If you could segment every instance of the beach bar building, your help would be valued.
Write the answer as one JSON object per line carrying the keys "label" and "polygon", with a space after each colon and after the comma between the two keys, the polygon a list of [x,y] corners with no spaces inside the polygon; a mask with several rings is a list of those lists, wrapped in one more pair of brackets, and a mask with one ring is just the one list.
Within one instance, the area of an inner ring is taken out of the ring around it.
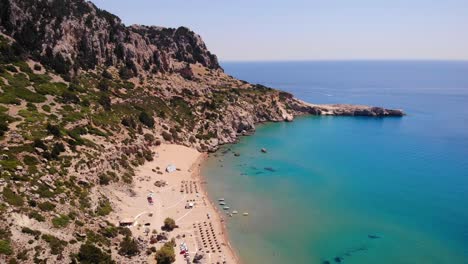
{"label": "beach bar building", "polygon": [[134,224],[134,220],[131,218],[125,218],[119,221],[119,226],[124,227],[132,226]]}

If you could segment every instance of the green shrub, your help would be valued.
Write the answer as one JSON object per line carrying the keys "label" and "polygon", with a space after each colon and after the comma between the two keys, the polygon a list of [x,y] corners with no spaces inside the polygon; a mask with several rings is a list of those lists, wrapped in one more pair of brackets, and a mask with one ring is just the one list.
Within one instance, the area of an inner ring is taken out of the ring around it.
{"label": "green shrub", "polygon": [[28,214],[29,218],[31,218],[37,220],[39,222],[43,222],[45,221],[45,217],[40,214],[40,213],[36,211],[32,211]]}
{"label": "green shrub", "polygon": [[43,236],[42,234],[42,239],[48,243],[51,249],[51,254],[56,255],[58,255],[62,253],[64,249],[68,244],[66,241],[61,240],[56,237],[52,235],[44,234]]}
{"label": "green shrub", "polygon": [[129,229],[125,227],[118,227],[117,230],[118,228],[118,232],[120,235],[127,236],[132,236],[132,231]]}
{"label": "green shrub", "polygon": [[43,105],[42,108],[44,111],[50,113],[51,111],[51,107],[48,105]]}
{"label": "green shrub", "polygon": [[99,177],[99,184],[102,185],[108,185],[112,179],[111,177],[106,174],[100,174]]}
{"label": "green shrub", "polygon": [[36,148],[40,148],[44,150],[47,150],[47,147],[41,139],[34,139],[33,143],[33,147]]}
{"label": "green shrub", "polygon": [[15,62],[14,65],[17,66],[20,70],[21,71],[25,73],[32,73],[32,71],[28,64],[24,61],[17,61],[19,62]]}
{"label": "green shrub", "polygon": [[132,71],[132,70],[129,69],[125,67],[122,67],[119,71],[119,75],[122,79],[127,80],[133,77],[134,77],[134,75]]}
{"label": "green shrub", "polygon": [[114,226],[110,226],[105,228],[100,231],[102,235],[108,238],[113,238],[117,237],[118,233],[118,228]]}
{"label": "green shrub", "polygon": [[110,214],[112,211],[112,207],[108,199],[101,199],[99,202],[99,204],[96,210],[96,213],[101,216],[104,216]]}
{"label": "green shrub", "polygon": [[130,90],[135,88],[135,84],[131,82],[127,81],[125,81],[122,83],[122,87],[126,89],[126,90]]}
{"label": "green shrub", "polygon": [[46,98],[42,95],[33,92],[26,88],[19,86],[12,86],[15,88],[9,87],[4,87],[4,95],[12,94],[12,95],[24,100],[28,102],[39,103],[46,101]]}
{"label": "green shrub", "polygon": [[144,139],[149,142],[154,142],[155,138],[154,135],[146,133],[144,136]]}
{"label": "green shrub", "polygon": [[119,246],[120,246],[118,251],[120,255],[129,256],[133,256],[137,255],[140,251],[138,247],[138,244],[135,239],[131,238],[130,236],[126,236],[122,241]]}
{"label": "green shrub", "polygon": [[12,249],[9,241],[4,240],[0,240],[0,255],[11,255],[13,253],[13,249]]}
{"label": "green shrub", "polygon": [[9,71],[15,73],[19,72],[18,71],[13,65],[5,65],[4,68]]}
{"label": "green shrub", "polygon": [[23,159],[23,161],[26,165],[30,166],[33,165],[37,165],[39,162],[36,157],[28,155],[25,155]]}
{"label": "green shrub", "polygon": [[103,80],[100,80],[98,84],[98,88],[100,91],[107,92],[109,90],[110,86],[110,81],[106,79],[101,79]]}
{"label": "green shrub", "polygon": [[55,143],[52,148],[51,154],[51,158],[54,159],[58,159],[59,156],[61,152],[65,151],[65,146],[61,143]]}
{"label": "green shrub", "polygon": [[50,134],[56,137],[61,137],[61,134],[60,127],[56,125],[51,125],[53,124],[48,123],[46,127],[47,130],[49,134]]}
{"label": "green shrub", "polygon": [[167,141],[172,141],[173,139],[172,133],[171,135],[169,132],[165,131],[163,131],[162,134],[163,139]]}
{"label": "green shrub", "polygon": [[52,223],[55,228],[61,228],[65,227],[69,224],[70,220],[70,218],[66,215],[61,215],[58,217],[56,217],[52,219]]}
{"label": "green shrub", "polygon": [[154,119],[151,115],[144,111],[140,113],[139,118],[140,122],[147,126],[147,127],[152,128],[154,127]]}
{"label": "green shrub", "polygon": [[102,107],[103,105],[104,110],[108,111],[111,110],[111,100],[109,96],[105,94],[103,94],[99,97],[98,102]]}
{"label": "green shrub", "polygon": [[38,190],[35,192],[42,198],[51,198],[55,196],[54,192],[51,191],[47,185],[43,184],[39,184],[38,186]]}
{"label": "green shrub", "polygon": [[48,83],[50,82],[52,78],[49,75],[45,74],[38,74],[30,73],[29,76],[30,81],[34,83],[34,86],[37,92],[41,94],[38,90],[39,85]]}
{"label": "green shrub", "polygon": [[68,90],[65,90],[62,94],[61,96],[62,102],[66,104],[70,103],[75,104],[79,104],[80,102],[80,100],[78,96],[74,93]]}
{"label": "green shrub", "polygon": [[126,116],[122,118],[121,124],[127,127],[134,128],[136,127],[136,124],[133,118],[129,116]]}
{"label": "green shrub", "polygon": [[53,204],[47,201],[39,204],[38,205],[39,209],[41,209],[43,211],[52,211],[54,210],[56,206]]}
{"label": "green shrub", "polygon": [[112,79],[113,77],[111,73],[106,70],[104,70],[102,74],[102,78],[103,77],[107,79]]}
{"label": "green shrub", "polygon": [[23,227],[21,230],[21,232],[27,234],[31,235],[35,237],[39,237],[41,234],[41,232],[36,230],[33,230],[27,227]]}
{"label": "green shrub", "polygon": [[167,242],[156,252],[156,256],[155,257],[158,264],[169,264],[175,262],[175,257],[174,246],[172,242]]}
{"label": "green shrub", "polygon": [[[28,260],[28,252],[30,252],[26,249],[24,250],[23,250],[16,255],[16,258],[19,260],[25,261]],[[10,262],[11,264],[11,261]]]}
{"label": "green shrub", "polygon": [[111,241],[107,238],[100,234],[93,232],[95,231],[90,230],[86,230],[87,242],[87,243],[91,243],[93,244],[110,246]]}
{"label": "green shrub", "polygon": [[23,197],[17,194],[10,189],[10,188],[7,187],[3,189],[3,197],[6,202],[11,205],[16,206],[23,206],[24,202],[24,201]]}
{"label": "green shrub", "polygon": [[88,244],[84,244],[80,246],[79,252],[77,256],[77,260],[82,264],[111,264],[116,263],[110,258],[112,257],[101,250],[101,249],[91,244],[86,243]]}
{"label": "green shrub", "polygon": [[170,218],[166,218],[164,221],[164,225],[163,225],[162,229],[166,231],[171,231],[179,226],[176,225],[176,224],[174,219]]}
{"label": "green shrub", "polygon": [[[51,83],[46,77],[42,77],[45,79],[40,81],[44,83],[42,83],[34,86],[37,93],[41,94],[42,95],[53,95],[58,96],[62,95],[65,90],[67,89],[67,85],[64,83]],[[38,76],[42,76],[40,75],[35,75]]]}

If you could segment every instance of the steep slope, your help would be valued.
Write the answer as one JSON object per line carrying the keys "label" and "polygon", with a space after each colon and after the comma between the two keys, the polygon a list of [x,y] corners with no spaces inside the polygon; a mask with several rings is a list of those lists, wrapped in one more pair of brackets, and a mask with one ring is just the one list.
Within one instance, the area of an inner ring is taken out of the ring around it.
{"label": "steep slope", "polygon": [[[110,263],[107,251],[119,262],[128,261],[111,245],[118,244],[130,235],[126,229],[118,228],[105,220],[112,208],[112,203],[100,192],[104,188],[128,189],[132,182],[135,168],[154,157],[149,147],[165,141],[194,147],[202,151],[213,151],[221,144],[235,142],[239,135],[252,133],[257,123],[271,121],[292,121],[295,115],[310,114],[380,116],[401,116],[404,112],[373,107],[340,105],[326,106],[309,104],[296,99],[290,94],[259,85],[253,85],[236,79],[224,73],[214,55],[209,52],[200,37],[186,28],[173,29],[142,26],[124,26],[116,16],[97,8],[92,3],[81,0],[0,0],[0,220],[0,263],[15,259],[22,263],[60,262],[78,259],[94,254],[105,263]],[[136,261],[144,259],[144,247],[140,254],[132,258]],[[100,246],[93,248],[83,246],[87,242]]]}
{"label": "steep slope", "polygon": [[99,65],[116,66],[134,76],[144,71],[159,72],[170,72],[179,70],[187,63],[198,63],[210,69],[220,69],[216,56],[210,53],[199,36],[186,28],[182,27],[175,29],[157,27],[137,26],[125,27],[118,17],[98,8],[91,3],[81,0],[76,1],[64,0],[0,0],[1,20],[2,32],[12,37],[35,59],[51,67],[60,74],[76,73],[81,69],[87,70],[92,69]]}

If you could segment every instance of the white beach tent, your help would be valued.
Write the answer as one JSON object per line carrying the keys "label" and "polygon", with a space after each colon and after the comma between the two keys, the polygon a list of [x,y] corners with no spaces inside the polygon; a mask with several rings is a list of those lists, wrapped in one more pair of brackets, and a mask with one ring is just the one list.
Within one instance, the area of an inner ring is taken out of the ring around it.
{"label": "white beach tent", "polygon": [[176,169],[176,166],[171,164],[172,165],[167,166],[166,170],[168,173],[172,173],[172,172],[176,171],[177,167]]}

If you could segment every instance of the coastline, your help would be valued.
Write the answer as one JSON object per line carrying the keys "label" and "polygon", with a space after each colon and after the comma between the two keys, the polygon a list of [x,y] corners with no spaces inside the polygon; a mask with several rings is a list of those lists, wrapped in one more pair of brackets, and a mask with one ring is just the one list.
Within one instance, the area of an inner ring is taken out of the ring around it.
{"label": "coastline", "polygon": [[217,220],[221,226],[223,237],[224,242],[229,249],[230,253],[235,259],[235,263],[239,264],[243,264],[239,256],[232,245],[230,240],[228,231],[227,226],[227,219],[224,215],[213,202],[210,198],[206,185],[207,181],[205,176],[201,172],[201,167],[208,157],[208,153],[203,153],[201,157],[197,161],[195,165],[197,166],[197,171],[193,173],[196,175],[194,176],[199,178],[200,182],[201,189],[203,193],[208,200],[211,207],[216,213],[218,219]]}
{"label": "coastline", "polygon": [[[166,241],[159,241],[151,244],[151,238],[155,232],[160,235],[164,219],[168,217],[174,219],[179,228],[167,233],[168,240],[174,238],[176,243],[175,251],[177,264],[186,263],[183,255],[179,254],[182,242],[188,247],[189,257],[191,261],[196,254],[203,253],[202,263],[241,263],[238,256],[230,243],[225,223],[226,219],[210,199],[205,186],[206,180],[201,174],[201,166],[206,158],[208,153],[201,153],[192,148],[173,144],[164,144],[152,148],[155,160],[146,162],[135,170],[134,182],[131,187],[122,185],[115,186],[109,185],[104,190],[106,196],[111,200],[114,210],[108,217],[109,221],[117,225],[123,220],[131,220],[132,224],[128,227],[136,238],[144,248],[138,257],[138,261],[146,263],[156,263],[154,254],[146,255],[144,250],[155,246],[158,250]],[[170,173],[165,170],[168,165],[175,165],[176,170]],[[153,184],[159,181],[167,183],[162,187],[158,187]],[[114,255],[118,263],[123,262],[122,256]],[[150,194],[154,202],[150,204],[147,198]],[[187,209],[188,203],[194,203],[193,208]]]}

